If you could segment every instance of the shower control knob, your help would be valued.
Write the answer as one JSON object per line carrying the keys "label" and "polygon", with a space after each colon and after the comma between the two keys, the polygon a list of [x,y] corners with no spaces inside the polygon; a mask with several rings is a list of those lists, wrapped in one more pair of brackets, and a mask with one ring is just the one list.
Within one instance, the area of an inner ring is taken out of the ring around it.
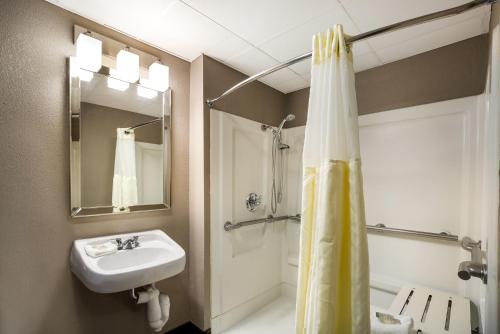
{"label": "shower control knob", "polygon": [[246,199],[246,206],[248,210],[249,211],[253,212],[254,211],[261,205],[262,201],[262,196],[252,192],[252,193],[249,194]]}

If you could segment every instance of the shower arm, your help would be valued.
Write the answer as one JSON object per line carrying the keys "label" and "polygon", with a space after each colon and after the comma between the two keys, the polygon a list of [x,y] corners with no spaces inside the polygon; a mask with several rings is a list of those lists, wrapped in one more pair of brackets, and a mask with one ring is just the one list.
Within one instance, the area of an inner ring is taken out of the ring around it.
{"label": "shower arm", "polygon": [[[386,33],[396,31],[405,28],[425,23],[438,19],[456,15],[484,5],[491,5],[499,0],[475,0],[465,4],[414,18],[399,22],[350,37],[346,37],[346,43],[350,44]],[[267,75],[275,72],[294,64],[313,57],[311,52],[305,54],[295,57],[285,62],[262,71],[238,83],[224,92],[216,98],[206,100],[207,105],[211,108],[214,106],[217,101],[253,82]]]}

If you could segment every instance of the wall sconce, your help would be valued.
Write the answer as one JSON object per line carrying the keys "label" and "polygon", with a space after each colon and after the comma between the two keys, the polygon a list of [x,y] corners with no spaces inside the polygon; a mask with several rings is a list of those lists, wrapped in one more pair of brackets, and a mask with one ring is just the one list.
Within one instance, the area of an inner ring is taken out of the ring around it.
{"label": "wall sconce", "polygon": [[76,57],[78,61],[80,68],[95,72],[99,71],[102,65],[102,41],[94,38],[86,34],[82,33],[78,37],[76,43]]}

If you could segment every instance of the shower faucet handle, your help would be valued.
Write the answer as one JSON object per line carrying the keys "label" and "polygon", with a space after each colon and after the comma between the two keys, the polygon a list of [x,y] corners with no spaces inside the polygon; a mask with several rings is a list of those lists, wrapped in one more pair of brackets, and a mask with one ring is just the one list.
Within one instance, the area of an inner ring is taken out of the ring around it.
{"label": "shower faucet handle", "polygon": [[262,196],[252,192],[246,198],[246,206],[248,211],[252,212],[256,210],[262,203]]}

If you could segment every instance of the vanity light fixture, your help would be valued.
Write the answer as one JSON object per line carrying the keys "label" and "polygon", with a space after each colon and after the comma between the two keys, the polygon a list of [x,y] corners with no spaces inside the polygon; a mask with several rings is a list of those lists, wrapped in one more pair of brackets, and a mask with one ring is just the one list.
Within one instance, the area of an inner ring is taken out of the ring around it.
{"label": "vanity light fixture", "polygon": [[128,89],[130,84],[129,83],[112,77],[108,77],[107,80],[107,86],[110,88],[121,91],[124,91]]}
{"label": "vanity light fixture", "polygon": [[146,87],[138,86],[137,89],[137,94],[142,97],[146,98],[151,99],[157,96],[158,94],[158,92],[157,91]]}
{"label": "vanity light fixture", "polygon": [[113,76],[117,78],[131,83],[135,83],[139,78],[139,55],[138,55],[126,50],[120,50],[117,55],[116,60],[116,69]]}
{"label": "vanity light fixture", "polygon": [[169,67],[164,65],[159,62],[155,62],[149,66],[149,83],[152,85],[150,87],[162,92],[166,91],[169,87]]}
{"label": "vanity light fixture", "polygon": [[76,43],[76,57],[78,61],[80,68],[95,72],[99,71],[102,65],[102,41],[94,38],[89,35],[89,33],[81,33],[78,37]]}

